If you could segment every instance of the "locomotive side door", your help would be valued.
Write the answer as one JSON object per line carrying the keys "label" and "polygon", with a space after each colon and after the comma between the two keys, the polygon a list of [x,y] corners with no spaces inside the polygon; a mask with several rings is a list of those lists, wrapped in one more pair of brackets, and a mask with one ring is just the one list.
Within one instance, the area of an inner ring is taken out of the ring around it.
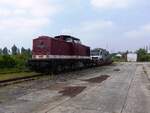
{"label": "locomotive side door", "polygon": [[79,47],[77,43],[76,43],[74,39],[73,44],[74,52],[74,56],[79,56]]}

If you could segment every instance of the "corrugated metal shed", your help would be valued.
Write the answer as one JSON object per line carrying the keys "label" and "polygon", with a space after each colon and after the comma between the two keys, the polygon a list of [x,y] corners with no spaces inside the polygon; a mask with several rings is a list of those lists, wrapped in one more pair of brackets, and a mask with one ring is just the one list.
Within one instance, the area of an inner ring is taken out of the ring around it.
{"label": "corrugated metal shed", "polygon": [[127,61],[130,62],[136,62],[137,60],[137,54],[135,53],[128,53],[127,56]]}

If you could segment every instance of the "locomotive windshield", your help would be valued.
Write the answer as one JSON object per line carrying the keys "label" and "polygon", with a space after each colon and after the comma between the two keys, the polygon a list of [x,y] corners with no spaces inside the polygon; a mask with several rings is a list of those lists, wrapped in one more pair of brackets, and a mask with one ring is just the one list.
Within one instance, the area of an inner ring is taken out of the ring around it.
{"label": "locomotive windshield", "polygon": [[68,42],[73,42],[79,44],[81,44],[81,41],[80,40],[76,40],[72,38],[66,38],[65,41]]}
{"label": "locomotive windshield", "polygon": [[81,41],[79,40],[74,40],[75,43],[81,44]]}
{"label": "locomotive windshield", "polygon": [[81,44],[81,43],[80,39],[70,36],[66,35],[59,35],[61,36],[57,36],[54,38],[59,39],[60,38],[67,42],[72,42],[76,43]]}
{"label": "locomotive windshield", "polygon": [[99,56],[99,51],[91,51],[91,56]]}
{"label": "locomotive windshield", "polygon": [[72,42],[74,41],[70,38],[66,38],[66,40],[64,41],[68,42]]}

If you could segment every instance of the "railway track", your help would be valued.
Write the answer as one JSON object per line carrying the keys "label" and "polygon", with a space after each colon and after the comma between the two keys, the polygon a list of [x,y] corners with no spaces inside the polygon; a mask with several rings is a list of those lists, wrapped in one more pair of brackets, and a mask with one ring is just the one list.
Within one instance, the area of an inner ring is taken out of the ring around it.
{"label": "railway track", "polygon": [[[27,81],[36,80],[34,79],[39,79],[44,76],[50,76],[50,74],[54,75],[53,74],[56,76],[61,73],[68,73],[66,72],[70,73],[68,72],[80,71],[85,69],[89,69],[90,68],[85,68],[83,69],[79,69],[72,71],[71,70],[69,71],[70,70],[66,71],[58,72],[46,73],[34,74],[36,75],[21,77],[15,78],[4,80],[0,80],[0,87],[9,85],[23,82]],[[94,67],[99,67],[104,66],[106,65],[102,65],[100,66],[96,66]]]}

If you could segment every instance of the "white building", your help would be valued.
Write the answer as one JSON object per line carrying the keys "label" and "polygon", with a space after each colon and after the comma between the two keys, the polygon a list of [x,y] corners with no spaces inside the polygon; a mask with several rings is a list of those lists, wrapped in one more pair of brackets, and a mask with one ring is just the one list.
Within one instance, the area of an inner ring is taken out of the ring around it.
{"label": "white building", "polygon": [[136,62],[137,60],[137,54],[135,53],[128,53],[127,56],[127,61],[130,62]]}
{"label": "white building", "polygon": [[122,56],[122,55],[118,53],[117,55],[116,53],[116,56],[121,58]]}

